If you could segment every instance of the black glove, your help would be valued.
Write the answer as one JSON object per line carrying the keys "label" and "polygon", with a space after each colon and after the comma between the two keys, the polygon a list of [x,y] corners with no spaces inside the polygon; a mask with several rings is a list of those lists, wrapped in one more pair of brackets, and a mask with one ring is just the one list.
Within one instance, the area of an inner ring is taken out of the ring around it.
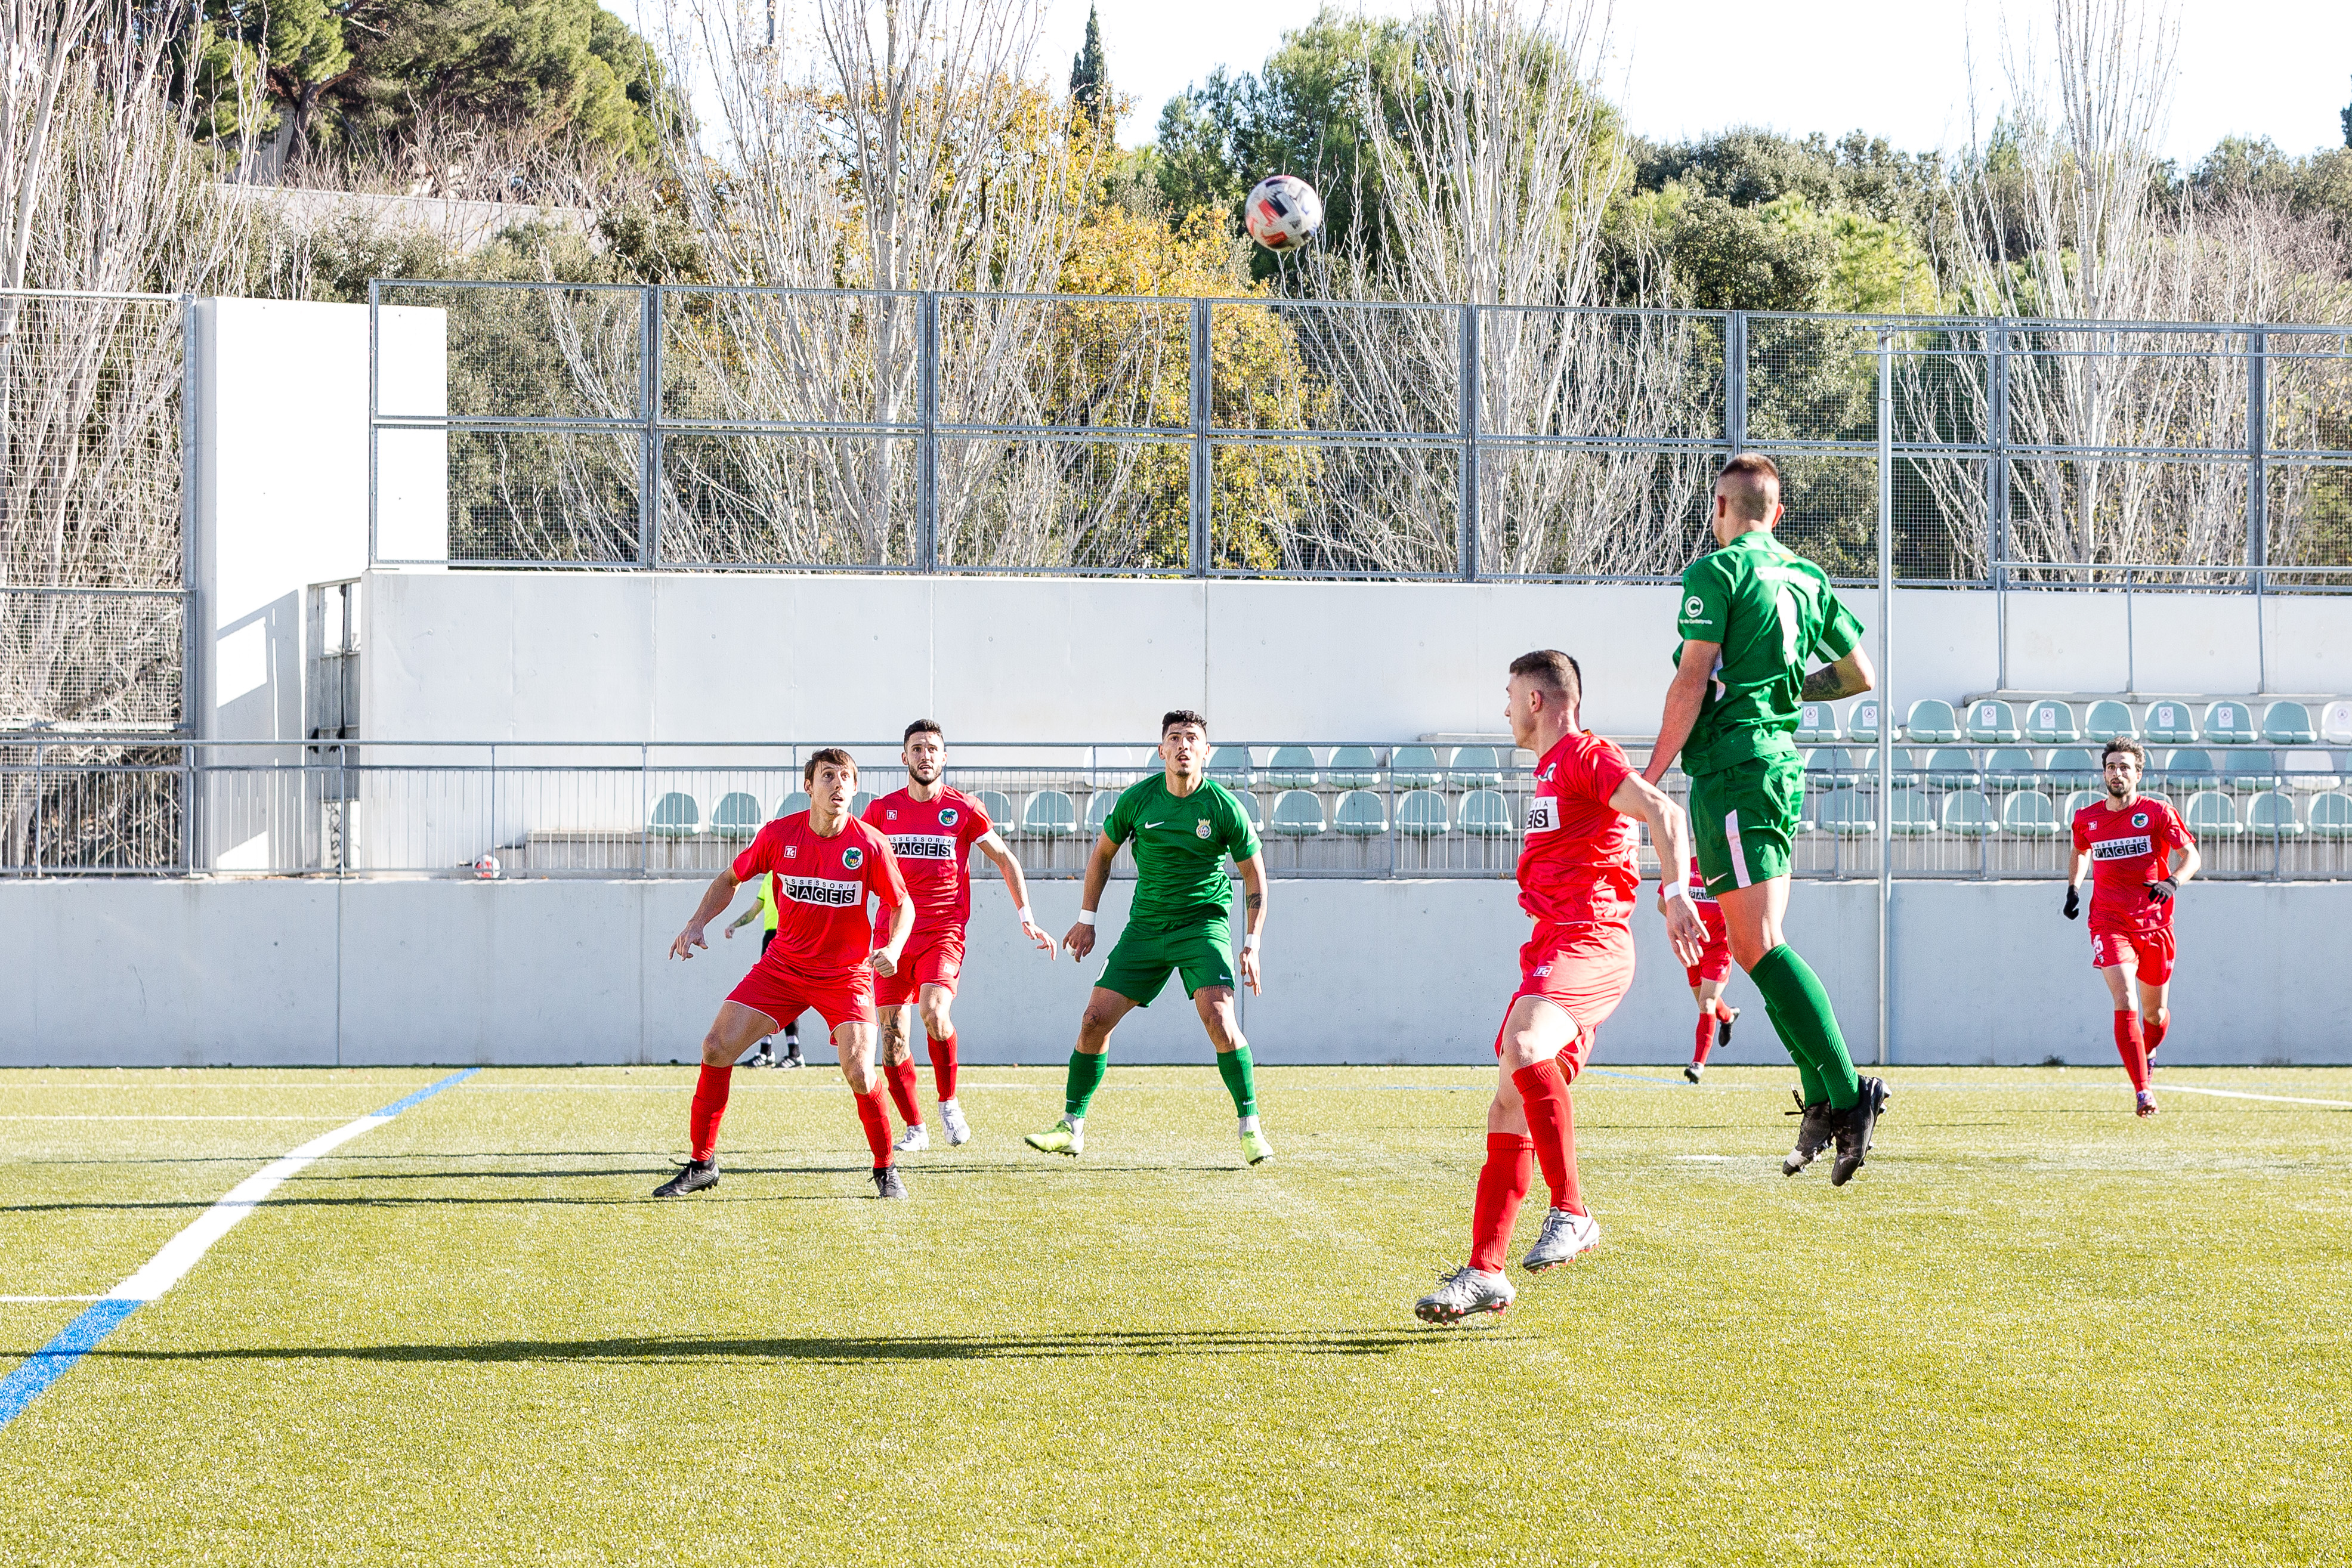
{"label": "black glove", "polygon": [[2149,902],[2155,904],[2168,903],[2178,892],[2178,882],[2172,877],[2168,876],[2148,884],[2147,891]]}
{"label": "black glove", "polygon": [[2071,921],[2079,917],[2081,907],[2080,891],[2078,886],[2070,883],[2066,893],[2063,907],[2063,915]]}

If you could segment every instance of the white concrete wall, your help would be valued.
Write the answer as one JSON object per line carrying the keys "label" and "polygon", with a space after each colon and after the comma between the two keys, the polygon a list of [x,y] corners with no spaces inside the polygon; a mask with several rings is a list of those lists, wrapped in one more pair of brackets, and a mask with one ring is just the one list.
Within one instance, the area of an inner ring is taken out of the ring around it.
{"label": "white concrete wall", "polygon": [[[1588,723],[1612,736],[1651,735],[1672,669],[1675,591],[1647,586],[1402,584],[835,576],[383,571],[369,576],[363,711],[370,738],[428,740],[800,741],[887,738],[918,713],[939,717],[961,737],[1003,740],[1148,740],[1165,707],[1198,706],[1224,738],[1397,741],[1433,733],[1497,733],[1507,662],[1534,646],[1565,647],[1585,666]],[[2129,612],[2138,690],[2180,694],[2254,692],[2352,689],[2352,597],[2267,600],[2258,642],[2253,601],[2242,596],[2137,595]],[[1896,593],[1891,690],[1898,714],[1917,697],[1958,698],[2000,684],[1998,605],[1990,593],[1919,590]],[[2121,594],[2010,595],[2011,688],[2126,690],[2126,608]],[[1879,620],[1874,591],[1847,595],[1868,625]]]}
{"label": "white concrete wall", "polygon": [[[756,938],[742,935],[685,964],[665,956],[698,890],[682,882],[44,882],[0,883],[0,944],[23,978],[0,1015],[0,1065],[691,1061],[717,1003],[756,957]],[[1275,883],[1263,996],[1244,1000],[1244,1025],[1261,1060],[1281,1062],[1486,1062],[1527,927],[1508,882]],[[2055,883],[1900,883],[1892,920],[1895,1061],[2113,1064],[2110,1011],[2081,926],[2060,918]],[[2352,884],[2197,883],[2181,900],[2175,1027],[2165,1051],[2169,1063],[2352,1062],[2352,1038],[2326,975],[2352,918]],[[972,1061],[1054,1064],[1066,1059],[1080,1007],[1101,966],[1048,962],[1019,941],[1001,885],[981,885],[957,1021]],[[1874,886],[1806,883],[1796,887],[1788,930],[1828,985],[1857,1058],[1875,1056]],[[1684,1060],[1694,1014],[1683,977],[1647,913],[1636,922],[1640,970],[1627,1003],[1601,1032],[1601,1066]],[[1206,1061],[1207,1051],[1189,1006],[1171,991],[1122,1027],[1113,1048],[1124,1061]],[[1783,1061],[1751,987],[1736,977],[1731,999],[1748,1009],[1727,1061]],[[1067,928],[1080,890],[1063,881],[1035,885],[1033,900],[1050,930]],[[1114,883],[1104,908],[1107,933],[1119,929],[1129,884]]]}

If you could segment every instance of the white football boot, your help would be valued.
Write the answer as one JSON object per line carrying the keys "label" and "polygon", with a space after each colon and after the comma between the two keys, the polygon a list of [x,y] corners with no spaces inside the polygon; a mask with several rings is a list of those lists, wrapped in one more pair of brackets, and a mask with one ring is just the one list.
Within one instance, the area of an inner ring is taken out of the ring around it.
{"label": "white football boot", "polygon": [[895,1152],[902,1154],[925,1151],[930,1146],[927,1127],[919,1124],[908,1125],[893,1145]]}
{"label": "white football boot", "polygon": [[1425,1322],[1453,1325],[1478,1313],[1500,1316],[1515,1300],[1516,1291],[1502,1272],[1488,1273],[1465,1266],[1440,1277],[1439,1288],[1415,1303],[1415,1316]]}
{"label": "white football boot", "polygon": [[971,1139],[971,1130],[957,1101],[950,1100],[939,1103],[943,1128],[950,1146],[959,1146]]}
{"label": "white football boot", "polygon": [[1600,1239],[1598,1224],[1590,1217],[1557,1208],[1549,1208],[1538,1238],[1522,1260],[1521,1268],[1531,1273],[1540,1273],[1567,1262],[1596,1247]]}

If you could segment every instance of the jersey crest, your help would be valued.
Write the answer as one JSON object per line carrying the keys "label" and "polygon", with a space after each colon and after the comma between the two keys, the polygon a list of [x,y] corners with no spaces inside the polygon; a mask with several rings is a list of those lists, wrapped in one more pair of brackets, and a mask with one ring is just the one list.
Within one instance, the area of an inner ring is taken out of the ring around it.
{"label": "jersey crest", "polygon": [[1213,830],[1210,822],[1205,820],[1196,821],[1194,831],[1197,837],[1203,840],[1209,839],[1212,835]]}
{"label": "jersey crest", "polygon": [[2148,824],[2148,816],[2144,810],[2134,814],[2131,820],[2131,825],[2135,828],[2146,828]]}
{"label": "jersey crest", "polygon": [[861,868],[864,862],[865,855],[862,848],[853,846],[845,850],[842,859],[845,869],[854,872]]}
{"label": "jersey crest", "polygon": [[941,827],[953,827],[960,818],[960,811],[955,807],[946,807],[940,811],[937,820]]}

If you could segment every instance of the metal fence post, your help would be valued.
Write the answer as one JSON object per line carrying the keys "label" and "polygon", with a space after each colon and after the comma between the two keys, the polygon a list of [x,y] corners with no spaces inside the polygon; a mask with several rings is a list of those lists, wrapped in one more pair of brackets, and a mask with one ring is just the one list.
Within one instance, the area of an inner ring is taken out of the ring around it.
{"label": "metal fence post", "polygon": [[2268,418],[2267,373],[2267,331],[2258,326],[2249,332],[2248,390],[2248,476],[2246,564],[2257,617],[2258,690],[2267,691],[2266,627],[2263,608],[2267,558],[2268,505],[2267,482]]}
{"label": "metal fence post", "polygon": [[1996,597],[1997,657],[1997,686],[2008,689],[2007,664],[2006,601],[2009,581],[2008,559],[2011,559],[2010,479],[2010,334],[2007,318],[1994,322],[1989,356],[1990,404],[1987,440],[1989,450],[1987,486],[1990,583]]}
{"label": "metal fence post", "polygon": [[32,776],[31,826],[31,870],[34,877],[38,878],[42,873],[43,841],[42,805],[44,794],[44,745],[37,737],[34,744],[34,761]]}
{"label": "metal fence post", "polygon": [[1478,468],[1481,383],[1478,307],[1466,303],[1459,308],[1459,422],[1460,447],[1458,486],[1458,568],[1461,580],[1475,581],[1479,575],[1480,521]]}
{"label": "metal fence post", "polygon": [[[199,329],[195,296],[181,294],[183,361],[179,420],[182,551],[182,646],[181,711],[177,732],[193,738],[197,733],[204,700],[204,600],[202,591],[200,423]],[[182,769],[180,830],[182,868],[192,872],[195,867],[199,806],[192,748]],[[370,450],[371,559],[373,555],[373,436],[371,418]],[[373,308],[371,311],[371,411],[373,403]]]}
{"label": "metal fence post", "polygon": [[1878,839],[1877,960],[1878,1064],[1886,1064],[1890,1055],[1889,930],[1891,899],[1892,789],[1891,766],[1893,718],[1891,672],[1892,548],[1892,331],[1882,326],[1878,337],[1878,635],[1880,709],[1878,729]]}
{"label": "metal fence post", "polygon": [[1192,301],[1190,330],[1191,433],[1192,438],[1187,573],[1195,576],[1206,576],[1212,555],[1211,474],[1212,468],[1209,433],[1212,422],[1211,304],[1205,298]]}
{"label": "metal fence post", "polygon": [[920,429],[918,460],[918,530],[916,566],[927,574],[938,570],[938,496],[937,487],[939,374],[939,296],[934,290],[921,293],[919,307],[919,401]]}
{"label": "metal fence post", "polygon": [[1725,396],[1725,426],[1727,444],[1734,455],[1745,450],[1747,439],[1747,400],[1748,316],[1745,311],[1733,310],[1727,313],[1724,346]]}
{"label": "metal fence post", "polygon": [[647,568],[658,568],[662,473],[661,433],[659,427],[661,384],[662,285],[655,284],[641,288],[640,413],[642,423],[639,513],[639,564]]}

